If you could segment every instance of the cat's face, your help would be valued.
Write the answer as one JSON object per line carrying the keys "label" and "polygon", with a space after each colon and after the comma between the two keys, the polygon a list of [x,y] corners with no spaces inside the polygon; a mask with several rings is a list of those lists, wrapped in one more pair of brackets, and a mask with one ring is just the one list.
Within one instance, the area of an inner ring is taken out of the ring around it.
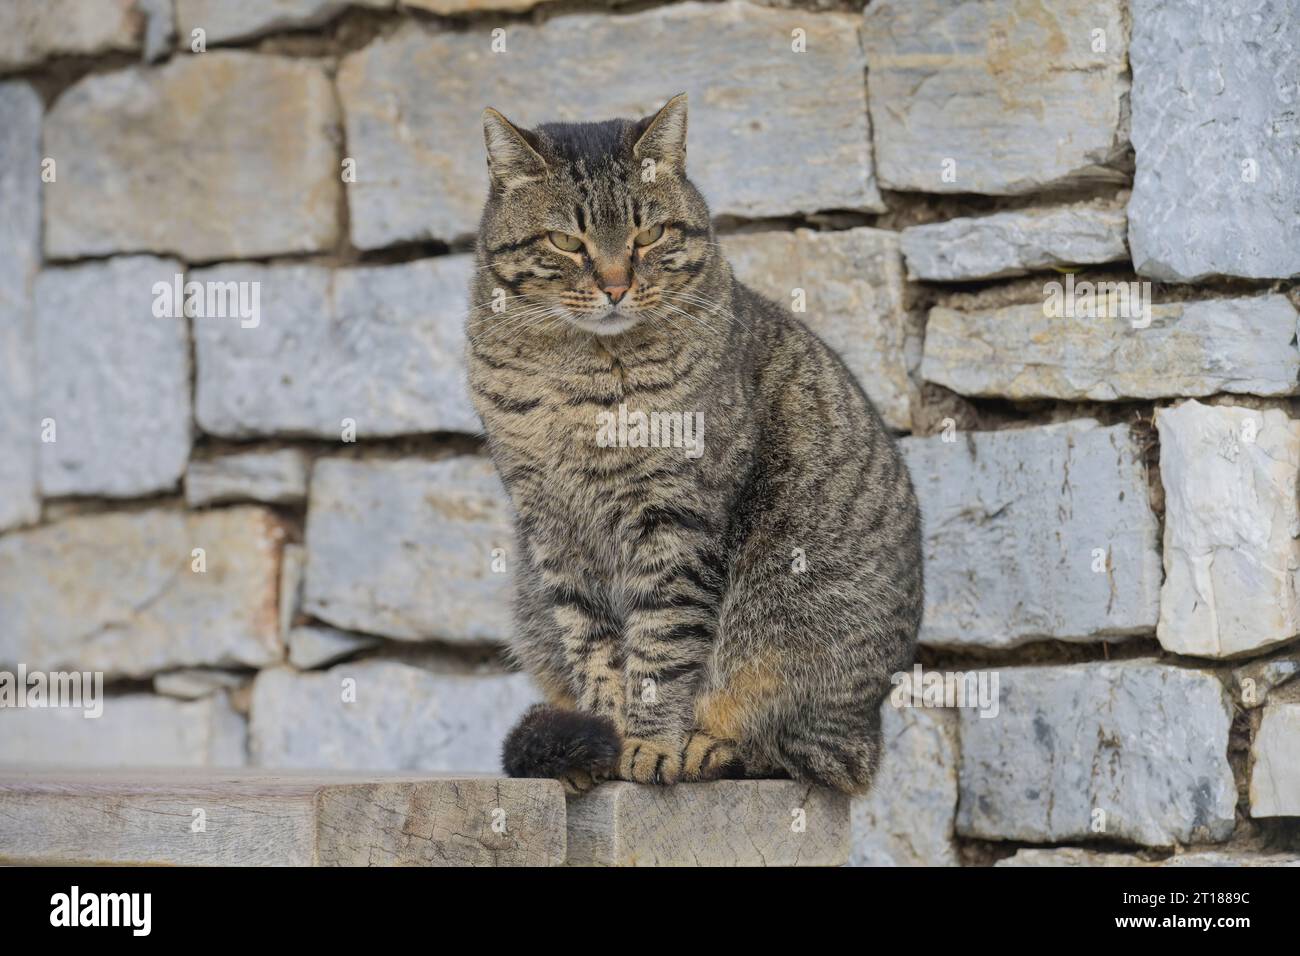
{"label": "cat's face", "polygon": [[513,322],[512,328],[555,329],[564,323],[597,335],[618,335],[641,323],[654,322],[669,327],[682,312],[703,304],[694,288],[706,265],[716,256],[707,206],[685,174],[686,98],[679,94],[654,116],[638,121],[543,125],[534,130],[521,130],[491,109],[483,117],[492,185],[480,230],[479,249],[486,280],[480,278],[479,288],[490,288],[505,307],[478,315],[482,321]]}

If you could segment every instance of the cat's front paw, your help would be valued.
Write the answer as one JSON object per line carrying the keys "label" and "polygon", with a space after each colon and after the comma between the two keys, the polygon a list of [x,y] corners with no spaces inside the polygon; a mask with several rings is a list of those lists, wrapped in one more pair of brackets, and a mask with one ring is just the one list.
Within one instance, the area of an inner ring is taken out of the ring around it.
{"label": "cat's front paw", "polygon": [[577,796],[587,793],[600,783],[606,777],[602,775],[579,770],[562,775],[559,779],[567,795]]}
{"label": "cat's front paw", "polygon": [[659,740],[631,737],[625,739],[617,770],[619,779],[638,783],[668,785],[676,783],[680,777],[682,764],[680,741]]}

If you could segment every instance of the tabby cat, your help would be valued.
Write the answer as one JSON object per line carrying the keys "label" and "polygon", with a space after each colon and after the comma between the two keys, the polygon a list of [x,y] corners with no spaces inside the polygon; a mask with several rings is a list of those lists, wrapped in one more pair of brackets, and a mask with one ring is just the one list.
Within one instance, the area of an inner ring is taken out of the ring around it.
{"label": "tabby cat", "polygon": [[[516,511],[516,630],[510,651],[540,685],[548,701],[529,711],[504,742],[503,765],[511,776],[556,777],[579,793],[608,778],[658,784],[741,776],[778,776],[859,793],[869,786],[880,755],[879,709],[893,674],[911,664],[923,604],[919,513],[906,467],[878,414],[836,354],[789,313],[736,280],[714,237],[708,206],[685,172],[687,101],[681,94],[647,119],[516,127],[492,109],[483,114],[491,186],[480,228],[468,334],[469,381],[493,459]],[[674,422],[702,422],[702,444],[694,453],[665,437]],[[627,423],[660,418],[659,442]]]}

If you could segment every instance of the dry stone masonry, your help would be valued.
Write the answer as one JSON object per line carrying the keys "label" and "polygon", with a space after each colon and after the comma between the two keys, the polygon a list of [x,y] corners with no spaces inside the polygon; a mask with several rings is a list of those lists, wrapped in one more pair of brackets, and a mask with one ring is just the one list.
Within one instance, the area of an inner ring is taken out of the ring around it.
{"label": "dry stone masonry", "polygon": [[306,498],[309,463],[307,456],[299,449],[288,448],[275,451],[232,453],[209,459],[195,459],[189,463],[185,477],[185,501],[191,507],[245,501],[252,501],[282,505],[298,505]]}
{"label": "dry stone masonry", "polygon": [[1282,279],[1300,273],[1300,178],[1296,174],[1296,157],[1300,150],[1300,125],[1296,121],[1297,61],[1300,57],[1300,18],[1289,0],[1250,0],[1234,7],[1229,15],[1218,4],[1157,0],[1132,0],[1132,141],[1137,156],[1129,214],[1133,264],[1141,274],[1182,283],[1219,275]]}
{"label": "dry stone masonry", "polygon": [[1063,0],[1030,8],[1014,0],[982,0],[971,4],[946,0],[876,0],[867,6],[862,36],[869,70],[870,108],[878,180],[883,188],[910,191],[1011,195],[1095,181],[1120,182],[1126,177],[1118,168],[1124,149],[1127,31],[1122,0]]}
{"label": "dry stone masonry", "polygon": [[1261,720],[1252,751],[1253,770],[1250,782],[1251,813],[1256,817],[1283,817],[1300,815],[1300,766],[1295,759],[1296,746],[1300,744],[1300,700],[1292,688],[1268,703]]}
{"label": "dry stone masonry", "polygon": [[1010,211],[978,217],[958,218],[903,229],[899,238],[909,278],[937,282],[979,280],[1021,275],[1053,267],[1107,263],[1126,259],[1126,220],[1123,208],[1115,202],[1095,201],[1064,206]]}
{"label": "dry stone masonry", "polygon": [[373,770],[422,770],[489,773],[499,770],[499,743],[525,710],[540,697],[523,674],[440,674],[395,661],[367,661],[338,665],[324,672],[302,673],[284,666],[261,671],[253,685],[250,737],[251,763],[268,768],[315,768]]}
{"label": "dry stone masonry", "polygon": [[337,626],[413,641],[434,638],[463,642],[499,640],[509,626],[509,570],[513,555],[513,535],[503,489],[489,462],[481,456],[463,456],[430,463],[415,461],[363,462],[324,458],[316,464],[306,532],[307,562],[304,589],[304,608],[315,616]]}
{"label": "dry stone masonry", "polygon": [[[51,258],[98,256],[128,251],[177,254],[192,262],[327,250],[339,239],[338,207],[342,188],[336,156],[338,114],[334,90],[320,63],[234,51],[215,51],[208,54],[175,57],[164,66],[90,75],[62,94],[44,123],[44,149],[60,165],[58,188],[45,191],[45,252]],[[201,151],[186,145],[203,142]]]}
{"label": "dry stone masonry", "polygon": [[995,864],[1000,867],[1171,867],[1175,868],[1194,867],[1247,867],[1270,866],[1293,867],[1300,866],[1300,857],[1284,854],[1252,854],[1211,851],[1189,852],[1158,859],[1123,853],[1107,853],[1073,848],[1049,849],[1022,849]]}
{"label": "dry stone masonry", "polygon": [[44,670],[101,670],[108,676],[146,677],[164,669],[193,666],[267,666],[285,656],[278,621],[277,582],[284,528],[277,516],[263,508],[245,506],[198,513],[169,508],[72,517],[0,537],[0,659]]}
{"label": "dry stone masonry", "polygon": [[[80,707],[0,707],[0,862],[363,865],[1300,865],[1300,346],[1300,87],[1300,18],[1287,0],[1235,0],[1232,12],[1180,0],[859,0],[828,13],[814,1],[567,5],[519,0],[8,0],[0,5],[0,672],[102,674],[102,694]],[[681,90],[691,95],[690,164],[738,276],[793,312],[839,352],[902,442],[924,513],[927,597],[919,665],[881,706],[887,749],[875,790],[852,801],[785,781],[738,781],[665,790],[610,783],[566,803],[558,783],[495,778],[500,742],[540,691],[503,660],[515,550],[508,502],[484,453],[465,382],[463,328],[485,175],[478,113],[491,104],[522,124],[646,114]],[[179,843],[158,821],[206,802],[219,838]]]}
{"label": "dry stone masonry", "polygon": [[954,866],[960,863],[954,836],[954,810],[958,795],[958,768],[960,760],[956,715],[949,710],[900,709],[887,704],[882,709],[882,729],[889,746],[890,759],[884,762],[876,785],[867,797],[854,801],[852,812],[852,846],[850,864],[860,866]]}
{"label": "dry stone masonry", "polygon": [[0,6],[0,69],[13,70],[31,67],[50,57],[139,51],[141,45],[145,21],[152,4],[113,2],[106,4],[98,0],[22,0]]}
{"label": "dry stone masonry", "polygon": [[211,315],[192,319],[197,365],[195,420],[206,433],[237,439],[291,435],[341,439],[349,419],[359,439],[437,431],[477,433],[479,425],[469,400],[464,370],[463,323],[469,307],[467,287],[472,268],[470,257],[456,255],[391,266],[334,269],[310,265],[222,265],[187,273],[187,281],[246,289],[249,307],[234,316]]}
{"label": "dry stone masonry", "polygon": [[1096,834],[1149,846],[1223,841],[1233,832],[1236,789],[1227,754],[1232,705],[1221,683],[1211,673],[1143,660],[1050,667],[1007,668],[999,671],[1001,694],[998,718],[986,719],[970,709],[961,711],[961,760],[958,832],[969,836],[1051,843],[1085,840]]}
{"label": "dry stone masonry", "polygon": [[0,216],[0,450],[0,531],[36,521],[40,513],[37,473],[37,444],[31,440],[30,427],[36,409],[33,342],[32,286],[40,258],[39,184],[30,177],[30,168],[40,162],[41,102],[36,93],[24,83],[0,82],[0,126],[6,133],[0,140],[0,197],[5,215]]}
{"label": "dry stone masonry", "polygon": [[146,256],[122,256],[100,263],[45,269],[37,277],[33,296],[37,379],[36,400],[42,416],[51,419],[54,440],[40,443],[39,482],[43,496],[96,495],[127,498],[172,490],[184,472],[191,448],[192,431],[190,348],[185,319],[180,315],[151,316],[153,289],[157,282],[170,282],[180,269],[179,262]]}
{"label": "dry stone masonry", "polygon": [[1192,401],[1158,410],[1155,418],[1161,441],[1161,471],[1166,503],[1164,546],[1165,575],[1157,633],[1164,647],[1176,653],[1208,658],[1225,658],[1251,654],[1290,641],[1300,629],[1300,514],[1297,510],[1297,473],[1300,468],[1300,423],[1278,408],[1259,410],[1229,406],[1208,406]]}
{"label": "dry stone masonry", "polygon": [[1136,310],[1124,315],[1113,308],[1101,315],[1048,316],[1041,304],[968,311],[935,307],[926,326],[922,378],[969,396],[1012,398],[1108,401],[1179,396],[1206,396],[1221,392],[1282,397],[1300,392],[1300,356],[1294,344],[1299,313],[1284,295],[1265,295],[1153,305],[1149,317]]}
{"label": "dry stone masonry", "polygon": [[397,0],[281,0],[270,4],[261,0],[176,0],[176,28],[183,46],[196,28],[203,30],[209,43],[225,43],[249,40],[268,33],[292,29],[300,29],[325,25],[349,7],[384,9],[393,7]]}
{"label": "dry stone masonry", "polygon": [[941,646],[1009,647],[1035,640],[1096,641],[1150,632],[1157,618],[1160,575],[1157,520],[1150,506],[1138,447],[1128,426],[1101,427],[1096,421],[1082,419],[1060,424],[992,432],[967,432],[948,442],[944,436],[905,438],[902,444],[916,484],[924,519],[927,600],[921,642]]}
{"label": "dry stone masonry", "polygon": [[170,696],[134,693],[117,696],[105,703],[101,717],[87,720],[78,709],[20,709],[6,715],[5,763],[33,767],[86,767],[105,768],[146,765],[193,768],[242,766],[246,762],[247,726],[245,718],[234,710],[225,693],[194,700],[177,700]]}

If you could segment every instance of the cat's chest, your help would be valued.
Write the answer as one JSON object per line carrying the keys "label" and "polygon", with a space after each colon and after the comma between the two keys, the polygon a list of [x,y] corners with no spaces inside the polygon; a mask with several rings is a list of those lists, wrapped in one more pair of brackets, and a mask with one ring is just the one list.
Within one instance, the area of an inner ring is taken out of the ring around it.
{"label": "cat's chest", "polygon": [[620,469],[625,465],[658,459],[661,452],[691,454],[702,439],[702,415],[690,397],[689,383],[669,380],[649,386],[618,367],[614,371],[567,377],[533,376],[528,378],[485,376],[475,401],[492,442],[515,460],[538,467],[603,471]]}
{"label": "cat's chest", "polygon": [[552,533],[570,540],[574,546],[591,553],[608,553],[611,544],[631,536],[642,511],[650,505],[692,497],[705,438],[701,415],[620,401],[613,404],[595,403],[540,405],[531,412],[528,425],[489,432],[501,474],[520,513],[546,525]]}

